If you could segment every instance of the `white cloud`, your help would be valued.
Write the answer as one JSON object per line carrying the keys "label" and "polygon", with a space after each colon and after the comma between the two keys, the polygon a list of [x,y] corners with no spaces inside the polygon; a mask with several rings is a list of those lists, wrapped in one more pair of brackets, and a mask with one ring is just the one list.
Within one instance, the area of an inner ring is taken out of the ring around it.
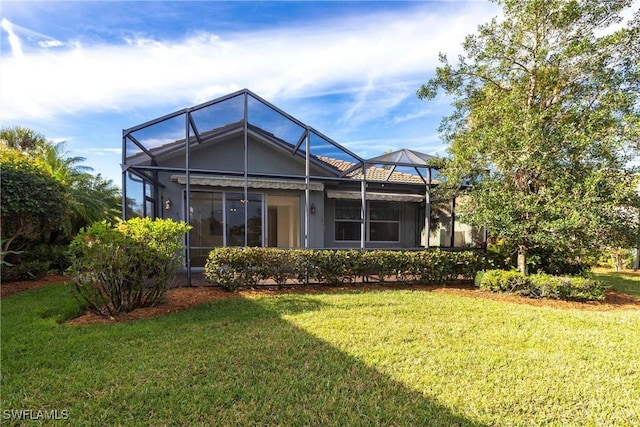
{"label": "white cloud", "polygon": [[457,52],[466,34],[474,31],[477,24],[488,20],[496,11],[495,5],[467,4],[444,17],[430,12],[427,3],[409,13],[393,13],[340,18],[331,22],[311,23],[303,27],[281,28],[255,32],[223,35],[202,33],[181,40],[161,41],[148,38],[130,38],[119,45],[84,45],[47,38],[40,45],[65,48],[22,52],[19,39],[9,21],[3,20],[2,27],[10,36],[13,57],[3,58],[3,70],[0,80],[2,103],[0,114],[6,120],[54,118],[64,114],[74,115],[89,111],[123,112],[156,105],[174,108],[195,104],[246,87],[274,102],[284,98],[316,96],[332,92],[352,92],[355,102],[348,110],[348,118],[357,122],[378,118],[407,96],[414,96],[416,79],[426,81],[429,72],[435,67],[438,51]]}
{"label": "white cloud", "polygon": [[122,147],[103,148],[105,147],[90,147],[83,149],[79,150],[79,152],[88,154],[92,156],[111,156],[115,155],[120,156],[122,155]]}
{"label": "white cloud", "polygon": [[38,45],[45,48],[58,47],[60,47],[64,45],[61,41],[53,39],[47,39],[49,40],[45,40],[38,42]]}
{"label": "white cloud", "polygon": [[5,18],[3,18],[0,24],[0,27],[7,33],[8,39],[12,54],[17,58],[22,58],[24,55],[22,49],[22,44],[20,39],[14,30],[13,24]]}

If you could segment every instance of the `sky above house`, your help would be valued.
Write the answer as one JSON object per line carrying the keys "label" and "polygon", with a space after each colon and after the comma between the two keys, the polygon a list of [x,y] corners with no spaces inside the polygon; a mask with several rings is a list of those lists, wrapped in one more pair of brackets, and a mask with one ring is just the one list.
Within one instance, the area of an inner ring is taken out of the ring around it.
{"label": "sky above house", "polygon": [[320,2],[127,1],[123,2],[59,1],[1,1],[0,126],[28,126],[53,141],[65,141],[69,155],[87,158],[83,163],[120,186],[122,130],[166,114],[247,88],[366,159],[393,150],[404,148],[442,156],[447,150],[436,129],[443,118],[451,112],[450,99],[442,95],[431,101],[418,100],[416,92],[435,72],[440,51],[455,59],[466,36],[501,11],[490,1],[366,1]]}

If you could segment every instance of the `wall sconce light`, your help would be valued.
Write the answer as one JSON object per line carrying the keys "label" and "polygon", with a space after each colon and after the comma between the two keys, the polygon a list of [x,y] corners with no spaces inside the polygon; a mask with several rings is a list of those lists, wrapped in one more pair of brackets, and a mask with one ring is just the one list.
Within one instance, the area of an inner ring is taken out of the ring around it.
{"label": "wall sconce light", "polygon": [[313,202],[310,206],[310,212],[311,214],[315,214],[316,212],[316,208],[314,203]]}
{"label": "wall sconce light", "polygon": [[165,210],[170,210],[172,206],[172,202],[171,199],[167,199],[165,202]]}

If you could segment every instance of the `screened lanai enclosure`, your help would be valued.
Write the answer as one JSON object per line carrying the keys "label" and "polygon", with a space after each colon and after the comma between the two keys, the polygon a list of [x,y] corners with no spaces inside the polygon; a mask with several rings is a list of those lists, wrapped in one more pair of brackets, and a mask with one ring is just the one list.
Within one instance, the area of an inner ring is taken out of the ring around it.
{"label": "screened lanai enclosure", "polygon": [[432,201],[432,191],[438,184],[438,171],[429,164],[435,157],[405,149],[365,159],[246,89],[211,101],[166,115],[123,131],[123,217],[170,218],[187,222],[193,227],[186,239],[186,270],[203,267],[210,250],[223,246],[259,246],[285,248],[401,248],[408,249],[481,247],[485,240],[482,232],[457,221],[455,213],[455,200]]}

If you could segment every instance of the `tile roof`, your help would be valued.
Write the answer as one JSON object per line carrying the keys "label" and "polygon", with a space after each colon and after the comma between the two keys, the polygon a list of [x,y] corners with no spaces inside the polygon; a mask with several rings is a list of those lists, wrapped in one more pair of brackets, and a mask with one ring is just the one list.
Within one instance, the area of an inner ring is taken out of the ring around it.
{"label": "tile roof", "polygon": [[[421,177],[417,174],[412,174],[396,171],[392,171],[392,165],[388,169],[380,167],[374,167],[372,166],[367,168],[366,175],[366,179],[372,181],[380,181],[402,183],[420,184],[424,185],[425,183]],[[342,172],[344,172],[356,166],[356,163],[323,156],[314,156],[319,160]],[[358,168],[346,174],[346,176],[355,179],[362,179],[362,169]]]}

